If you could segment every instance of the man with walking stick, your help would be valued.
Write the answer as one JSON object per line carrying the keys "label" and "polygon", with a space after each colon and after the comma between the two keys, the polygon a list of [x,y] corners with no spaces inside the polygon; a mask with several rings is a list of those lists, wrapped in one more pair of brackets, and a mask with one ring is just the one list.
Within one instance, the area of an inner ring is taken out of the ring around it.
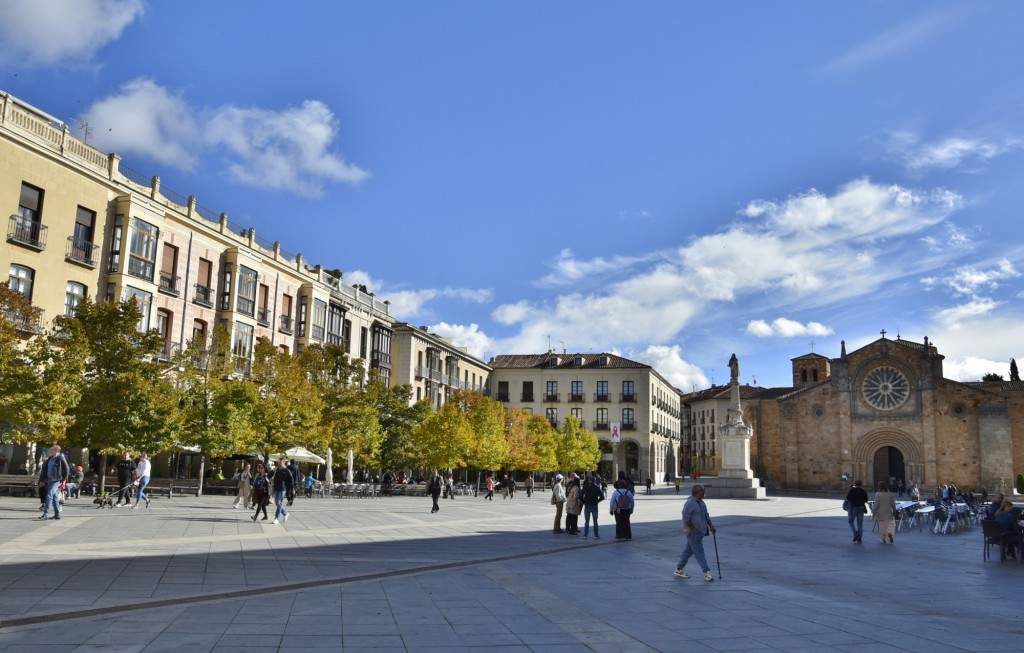
{"label": "man with walking stick", "polygon": [[685,503],[682,512],[684,532],[686,541],[674,573],[677,578],[690,578],[684,569],[691,555],[695,557],[703,572],[703,578],[705,582],[712,582],[714,578],[707,562],[702,539],[709,533],[714,534],[716,530],[710,519],[704,500],[705,490],[704,485],[696,484],[691,488],[691,495]]}

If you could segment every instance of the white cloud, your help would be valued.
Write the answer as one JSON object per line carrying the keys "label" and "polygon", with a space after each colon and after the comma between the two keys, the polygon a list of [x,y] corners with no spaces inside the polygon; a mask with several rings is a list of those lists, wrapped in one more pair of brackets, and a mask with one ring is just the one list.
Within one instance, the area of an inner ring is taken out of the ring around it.
{"label": "white cloud", "polygon": [[1010,261],[1006,259],[1001,259],[995,268],[987,270],[978,269],[972,266],[959,267],[946,282],[957,295],[971,295],[981,290],[991,291],[996,289],[1002,281],[1020,276]]}
{"label": "white cloud", "polygon": [[529,304],[524,300],[511,304],[507,304],[497,307],[492,313],[492,319],[502,324],[514,324],[526,320],[529,315],[531,310]]}
{"label": "white cloud", "polygon": [[449,324],[444,321],[431,327],[431,331],[443,337],[449,338],[456,347],[464,347],[472,355],[482,360],[487,361],[486,355],[495,351],[495,341],[480,330],[478,324],[463,325]]}
{"label": "white cloud", "polygon": [[938,323],[947,327],[956,328],[965,320],[989,314],[1002,303],[987,297],[976,297],[965,303],[937,311],[935,317]]}
{"label": "white cloud", "polygon": [[1009,363],[973,357],[964,358],[944,361],[943,371],[945,377],[954,380],[965,382],[980,381],[985,374],[992,373],[999,374],[1005,379],[1009,379]]}
{"label": "white cloud", "polygon": [[386,289],[381,292],[390,303],[390,313],[400,319],[405,320],[430,315],[425,306],[436,299],[451,299],[475,303],[486,303],[491,301],[493,292],[489,289],[444,288],[442,289],[427,289],[392,291]]}
{"label": "white cloud", "polygon": [[205,135],[207,142],[225,146],[231,160],[229,170],[236,179],[246,185],[292,191],[309,196],[318,196],[327,182],[358,184],[368,179],[369,173],[349,163],[330,149],[338,135],[338,122],[331,110],[321,102],[307,99],[301,106],[277,111],[255,108],[221,107],[207,124]]}
{"label": "white cloud", "polygon": [[344,282],[350,285],[362,285],[366,287],[368,292],[372,292],[377,293],[381,286],[381,282],[372,278],[368,272],[361,270],[353,270],[344,273]]}
{"label": "white cloud", "polygon": [[747,333],[759,337],[776,337],[819,336],[831,335],[834,330],[818,322],[808,322],[806,325],[796,321],[781,317],[776,319],[770,324],[763,320],[751,320],[747,326]]}
{"label": "white cloud", "polygon": [[192,110],[185,101],[149,79],[139,78],[123,84],[119,93],[94,103],[83,115],[93,135],[91,142],[98,147],[123,154],[138,154],[166,166],[189,170],[196,164],[195,146],[198,136]]}
{"label": "white cloud", "polygon": [[633,354],[629,357],[652,366],[678,389],[684,392],[690,392],[694,388],[704,388],[709,386],[709,380],[698,366],[688,362],[682,358],[680,347],[676,345],[669,346],[651,345],[641,352]]}
{"label": "white cloud", "polygon": [[0,62],[9,64],[48,65],[63,64],[77,66],[88,63],[99,49],[120,37],[124,29],[143,14],[144,8],[142,0],[26,0],[20,1],[8,0],[0,3]]}
{"label": "white cloud", "polygon": [[651,258],[616,256],[609,258],[599,257],[586,261],[575,258],[571,249],[566,248],[562,250],[551,264],[554,271],[543,278],[537,283],[542,286],[549,286],[566,285],[590,277],[603,276],[608,279],[614,274],[650,259]]}
{"label": "white cloud", "polygon": [[98,101],[83,114],[93,134],[91,142],[97,146],[124,155],[140,155],[166,166],[190,170],[204,151],[224,153],[229,174],[241,184],[317,197],[328,183],[358,184],[369,178],[369,173],[347,162],[334,150],[339,130],[338,120],[327,106],[319,101],[307,100],[299,106],[278,110],[224,106],[214,109],[198,109],[189,105],[186,100],[149,79],[140,78],[124,84],[116,95]]}
{"label": "white cloud", "polygon": [[952,136],[932,142],[922,142],[917,134],[907,131],[896,131],[889,134],[885,146],[887,153],[899,161],[911,172],[920,172],[931,169],[951,169],[963,167],[970,169],[983,166],[996,157],[1020,148],[1024,145],[1019,139],[1002,137],[988,138],[979,135],[969,136]]}

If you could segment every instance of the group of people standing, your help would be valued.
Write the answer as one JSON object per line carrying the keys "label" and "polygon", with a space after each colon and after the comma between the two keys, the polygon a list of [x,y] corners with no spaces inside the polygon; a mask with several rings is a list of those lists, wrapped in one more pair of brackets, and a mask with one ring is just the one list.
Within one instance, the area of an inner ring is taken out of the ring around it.
{"label": "group of people standing", "polygon": [[[581,512],[584,516],[584,528],[583,537],[589,537],[590,522],[593,521],[595,539],[599,539],[598,504],[606,499],[606,488],[602,479],[593,473],[582,480],[575,472],[569,474],[568,482],[564,484],[565,478],[560,474],[555,475],[552,487],[551,503],[555,506],[554,533],[559,534],[579,535],[578,521]],[[614,516],[616,524],[616,541],[628,541],[632,539],[630,519],[635,507],[635,496],[631,481],[621,472],[620,478],[616,480],[610,500],[609,513]],[[566,515],[564,531],[561,526],[563,511]]]}

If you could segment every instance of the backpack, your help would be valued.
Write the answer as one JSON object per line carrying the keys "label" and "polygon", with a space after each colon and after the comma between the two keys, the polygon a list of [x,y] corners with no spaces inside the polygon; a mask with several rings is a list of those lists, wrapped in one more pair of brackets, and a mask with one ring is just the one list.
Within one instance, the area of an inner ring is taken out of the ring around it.
{"label": "backpack", "polygon": [[261,475],[256,477],[253,485],[255,496],[269,496],[269,485],[266,476]]}
{"label": "backpack", "polygon": [[616,500],[616,507],[621,510],[628,510],[630,507],[630,498],[627,490],[623,488],[619,490],[618,496]]}

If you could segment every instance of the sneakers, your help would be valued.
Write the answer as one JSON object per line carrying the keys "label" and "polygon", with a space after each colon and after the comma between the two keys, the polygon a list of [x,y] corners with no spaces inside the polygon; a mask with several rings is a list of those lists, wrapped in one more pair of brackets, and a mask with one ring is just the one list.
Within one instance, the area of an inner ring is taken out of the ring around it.
{"label": "sneakers", "polygon": [[150,506],[151,501],[148,497],[145,501],[146,501],[146,508],[148,509]]}
{"label": "sneakers", "polygon": [[675,577],[686,579],[690,578],[690,577],[683,568],[677,568],[674,573]]}
{"label": "sneakers", "polygon": [[290,515],[286,513],[283,517],[283,521],[286,523],[288,520],[289,516]]}
{"label": "sneakers", "polygon": [[704,572],[703,580],[706,582],[713,582],[714,578],[710,571],[705,571],[707,572]]}
{"label": "sneakers", "polygon": [[253,515],[252,518],[253,521],[255,522],[257,519],[258,515]]}
{"label": "sneakers", "polygon": [[279,520],[275,518],[272,523],[273,524],[275,525],[279,523]]}

